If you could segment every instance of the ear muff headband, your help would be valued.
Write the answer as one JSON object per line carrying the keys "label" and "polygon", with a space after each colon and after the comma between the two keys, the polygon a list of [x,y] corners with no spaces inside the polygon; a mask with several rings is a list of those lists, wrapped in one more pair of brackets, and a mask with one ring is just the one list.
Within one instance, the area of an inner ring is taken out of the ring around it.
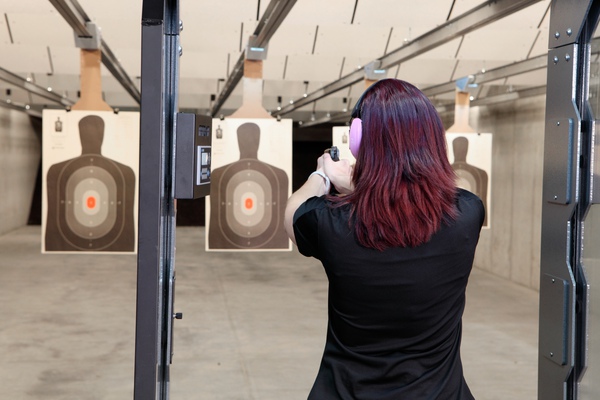
{"label": "ear muff headband", "polygon": [[362,137],[362,120],[359,118],[354,118],[351,123],[349,135],[349,147],[352,154],[357,159],[359,150]]}

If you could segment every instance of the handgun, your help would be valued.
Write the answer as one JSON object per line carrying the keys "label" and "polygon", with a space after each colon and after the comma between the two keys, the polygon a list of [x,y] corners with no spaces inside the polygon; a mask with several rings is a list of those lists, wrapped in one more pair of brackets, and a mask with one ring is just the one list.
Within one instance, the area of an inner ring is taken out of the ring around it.
{"label": "handgun", "polygon": [[332,146],[332,147],[326,149],[325,152],[325,153],[329,153],[333,161],[339,161],[339,150],[336,146]]}

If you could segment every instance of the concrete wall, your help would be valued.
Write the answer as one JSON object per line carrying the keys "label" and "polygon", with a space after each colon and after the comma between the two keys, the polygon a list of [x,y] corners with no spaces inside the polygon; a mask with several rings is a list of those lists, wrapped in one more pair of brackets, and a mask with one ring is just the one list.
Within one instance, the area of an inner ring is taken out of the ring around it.
{"label": "concrete wall", "polygon": [[[539,289],[542,181],[543,175],[543,150],[545,115],[545,96],[487,107],[472,107],[470,114],[470,125],[479,132],[493,132],[492,179],[491,208],[488,212],[491,218],[491,229],[483,229],[475,259],[475,267],[534,289]],[[452,121],[444,121],[446,126],[450,126]]]}
{"label": "concrete wall", "polygon": [[0,235],[4,234],[27,224],[38,168],[41,161],[41,150],[40,133],[36,131],[29,116],[22,112],[0,108]]}

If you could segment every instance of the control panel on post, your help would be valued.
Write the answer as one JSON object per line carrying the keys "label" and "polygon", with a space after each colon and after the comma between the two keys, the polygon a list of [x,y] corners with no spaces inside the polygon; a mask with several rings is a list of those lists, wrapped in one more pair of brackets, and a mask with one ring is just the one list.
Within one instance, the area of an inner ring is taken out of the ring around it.
{"label": "control panel on post", "polygon": [[176,125],[175,183],[175,199],[195,199],[203,197],[210,193],[211,157],[211,140],[212,118],[208,116],[203,116],[190,113],[178,113]]}

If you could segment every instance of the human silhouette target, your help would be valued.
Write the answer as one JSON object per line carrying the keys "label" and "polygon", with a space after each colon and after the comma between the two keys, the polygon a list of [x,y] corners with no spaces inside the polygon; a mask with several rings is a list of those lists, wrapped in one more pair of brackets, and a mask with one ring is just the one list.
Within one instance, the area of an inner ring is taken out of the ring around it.
{"label": "human silhouette target", "polygon": [[208,249],[289,249],[289,242],[283,224],[285,206],[288,195],[288,177],[285,171],[257,159],[261,133],[259,126],[251,121],[238,126],[237,136],[241,159],[213,170],[211,176],[210,209],[210,221],[208,239]]}
{"label": "human silhouette target", "polygon": [[80,156],[53,165],[49,168],[46,179],[47,203],[46,227],[44,241],[46,251],[101,251],[132,252],[135,248],[134,212],[135,178],[134,172],[130,167],[103,156],[101,150],[104,137],[104,120],[98,115],[88,115],[80,119],[78,125],[82,150]]}
{"label": "human silhouette target", "polygon": [[[469,145],[469,140],[463,136],[459,136],[452,140],[452,145],[454,157],[454,161],[452,167],[457,177],[457,186],[470,191],[478,196],[482,201],[487,211],[488,209],[488,201],[487,197],[488,187],[488,175],[486,171],[467,162],[467,156]],[[486,213],[483,226],[487,226],[488,211]]]}

